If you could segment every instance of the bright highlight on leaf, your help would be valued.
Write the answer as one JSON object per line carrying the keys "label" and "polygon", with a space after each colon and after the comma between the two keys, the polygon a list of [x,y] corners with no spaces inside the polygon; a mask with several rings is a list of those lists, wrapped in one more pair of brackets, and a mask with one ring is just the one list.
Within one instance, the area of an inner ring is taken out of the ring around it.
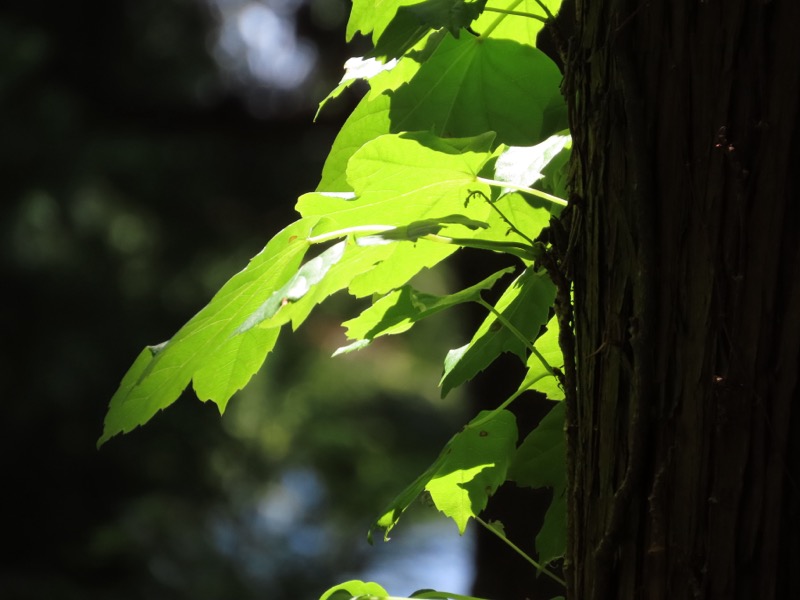
{"label": "bright highlight on leaf", "polygon": [[[495,165],[496,179],[517,186],[525,186],[529,187],[544,177],[543,170],[571,141],[571,137],[567,135],[553,135],[543,142],[532,147],[508,147],[499,157]],[[509,187],[508,191],[512,191]]]}
{"label": "bright highlight on leaf", "polygon": [[237,335],[244,333],[274,316],[282,306],[295,302],[303,298],[313,286],[320,282],[333,265],[337,263],[343,256],[346,244],[342,242],[335,245],[320,255],[303,265],[291,279],[279,289],[272,293],[269,298],[240,325],[233,334]]}
{"label": "bright highlight on leaf", "polygon": [[397,59],[393,59],[385,62],[380,61],[376,58],[355,57],[348,59],[345,63],[345,73],[337,87],[329,93],[327,97],[320,102],[315,119],[319,116],[319,113],[329,101],[333,100],[337,97],[355,82],[359,80],[368,80],[383,72],[392,70],[398,63]]}

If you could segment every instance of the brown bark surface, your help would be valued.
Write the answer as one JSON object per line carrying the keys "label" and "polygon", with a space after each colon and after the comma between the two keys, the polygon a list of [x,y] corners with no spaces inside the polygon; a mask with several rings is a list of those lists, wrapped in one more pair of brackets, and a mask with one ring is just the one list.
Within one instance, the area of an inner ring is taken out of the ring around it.
{"label": "brown bark surface", "polygon": [[577,0],[577,30],[570,46],[565,79],[573,136],[572,246],[562,262],[574,281],[578,398],[569,411],[570,532],[568,544],[569,596],[574,599],[745,599],[800,598],[800,478],[796,437],[800,436],[800,185],[800,1],[787,0]]}

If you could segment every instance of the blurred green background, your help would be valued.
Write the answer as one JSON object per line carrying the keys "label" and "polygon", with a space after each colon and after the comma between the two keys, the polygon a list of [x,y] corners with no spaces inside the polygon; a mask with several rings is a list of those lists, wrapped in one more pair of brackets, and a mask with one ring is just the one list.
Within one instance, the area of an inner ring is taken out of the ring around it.
{"label": "blurred green background", "polygon": [[[405,594],[422,585],[468,591],[470,540],[459,540],[451,523],[425,541],[415,533],[414,514],[395,532],[397,541],[371,550],[364,537],[371,520],[392,496],[424,469],[466,417],[458,397],[438,400],[439,365],[447,348],[465,343],[453,335],[453,322],[441,319],[412,337],[388,340],[367,352],[330,360],[331,351],[344,343],[339,314],[356,314],[358,306],[336,298],[294,336],[286,336],[265,369],[219,418],[216,408],[187,395],[145,427],[95,450],[106,406],[125,370],[144,345],[165,341],[280,228],[292,220],[295,197],[314,188],[331,142],[357,95],[346,95],[312,123],[317,103],[338,81],[344,60],[359,49],[344,47],[346,0],[78,0],[69,2],[7,0],[0,8],[0,142],[3,322],[0,457],[6,510],[0,564],[0,599],[314,599],[327,587],[353,576],[395,577]],[[433,291],[450,285],[441,273],[424,283]],[[432,578],[416,582],[418,568],[427,568]],[[416,519],[433,517],[431,508],[419,507]]]}

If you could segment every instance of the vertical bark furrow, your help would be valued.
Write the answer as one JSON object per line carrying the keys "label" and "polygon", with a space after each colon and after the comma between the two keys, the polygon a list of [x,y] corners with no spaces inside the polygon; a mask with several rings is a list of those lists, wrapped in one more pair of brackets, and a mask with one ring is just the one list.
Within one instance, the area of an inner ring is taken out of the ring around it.
{"label": "vertical bark furrow", "polygon": [[[581,243],[576,250],[574,273],[579,394],[574,463],[569,466],[571,482],[571,592],[574,598],[774,598],[800,587],[792,581],[788,560],[800,558],[799,417],[792,407],[800,401],[800,187],[795,181],[800,158],[800,4],[792,0],[711,0],[689,3],[666,0],[577,2],[579,27],[566,73],[574,138],[573,184],[583,212]],[[643,126],[633,117],[631,88],[622,74],[628,59],[641,92]],[[643,300],[642,274],[656,265],[658,295],[651,309]],[[640,318],[653,323],[653,338],[644,349],[638,337]],[[644,130],[645,142],[632,157],[631,127]],[[637,215],[647,205],[656,212],[654,233]],[[635,489],[621,494],[635,465],[643,468]],[[637,407],[645,409],[644,429],[635,428]],[[637,183],[652,178],[653,190],[643,195]],[[624,512],[626,521],[619,527],[613,521]],[[648,254],[648,243],[656,244],[656,255]]]}

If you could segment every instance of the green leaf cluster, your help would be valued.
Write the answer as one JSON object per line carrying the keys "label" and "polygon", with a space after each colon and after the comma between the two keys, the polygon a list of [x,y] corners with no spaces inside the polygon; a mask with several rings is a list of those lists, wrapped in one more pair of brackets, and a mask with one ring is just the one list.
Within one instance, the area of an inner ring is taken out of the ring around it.
{"label": "green leaf cluster", "polygon": [[[231,397],[248,382],[267,358],[285,325],[297,330],[319,303],[339,291],[373,301],[367,309],[343,323],[350,343],[338,352],[362,349],[378,336],[402,334],[424,319],[466,303],[475,303],[487,310],[484,321],[464,346],[451,350],[443,360],[442,395],[472,379],[505,352],[517,357],[528,373],[513,396],[498,400],[499,409],[481,412],[450,440],[432,466],[401,492],[378,517],[369,533],[382,529],[385,540],[414,500],[425,497],[464,532],[469,520],[477,520],[497,488],[509,479],[523,486],[552,488],[554,499],[536,543],[541,563],[562,556],[564,543],[563,409],[558,402],[540,426],[518,445],[516,422],[508,405],[531,389],[557,401],[563,398],[559,377],[562,362],[555,321],[551,317],[555,288],[537,261],[549,247],[537,239],[565,204],[565,168],[570,146],[558,68],[534,45],[543,21],[558,9],[559,0],[354,0],[346,36],[369,35],[374,47],[369,55],[349,60],[343,81],[321,104],[321,110],[355,80],[366,79],[369,89],[343,126],[333,144],[316,190],[301,196],[296,203],[299,220],[285,228],[168,341],[142,350],[111,400],[100,443],[147,422],[191,386],[199,399],[214,402],[222,413]],[[437,296],[415,288],[414,277],[423,270],[433,268],[463,247],[507,255],[510,266],[461,290]],[[321,599],[390,597],[378,584],[352,581],[328,590]],[[412,598],[466,598],[425,589]],[[494,305],[485,301],[484,292],[505,284]],[[496,525],[492,530],[514,547]]]}
{"label": "green leaf cluster", "polygon": [[365,582],[358,580],[351,580],[333,587],[328,590],[321,596],[320,600],[408,600],[419,599],[442,600],[481,600],[480,598],[426,589],[419,590],[406,597],[390,596],[379,584],[372,582]]}

